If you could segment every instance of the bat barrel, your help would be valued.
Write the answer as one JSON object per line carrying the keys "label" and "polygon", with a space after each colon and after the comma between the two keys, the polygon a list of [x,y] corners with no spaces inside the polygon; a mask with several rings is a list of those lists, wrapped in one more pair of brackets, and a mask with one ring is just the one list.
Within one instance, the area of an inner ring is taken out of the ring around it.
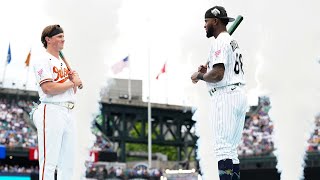
{"label": "bat barrel", "polygon": [[239,15],[240,16],[237,16],[236,20],[234,22],[228,30],[228,32],[231,36],[233,33],[237,28],[242,21],[243,20],[243,16]]}

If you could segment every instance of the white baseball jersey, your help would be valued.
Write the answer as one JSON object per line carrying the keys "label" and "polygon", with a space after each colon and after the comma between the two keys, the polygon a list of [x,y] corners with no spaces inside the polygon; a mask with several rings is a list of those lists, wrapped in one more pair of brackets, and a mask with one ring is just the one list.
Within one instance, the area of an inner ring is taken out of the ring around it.
{"label": "white baseball jersey", "polygon": [[55,95],[50,95],[46,94],[42,91],[41,84],[47,82],[53,82],[62,83],[68,81],[70,81],[68,77],[68,73],[69,71],[63,60],[59,57],[59,59],[58,59],[52,55],[46,52],[39,60],[34,66],[34,71],[36,78],[37,82],[39,85],[38,90],[41,103],[42,102],[73,102],[75,101],[74,92],[72,88],[68,90],[61,94]]}
{"label": "white baseball jersey", "polygon": [[212,70],[211,69],[214,64],[223,63],[225,67],[225,69],[224,76],[222,80],[216,83],[207,83],[208,87],[211,88],[227,86],[233,84],[238,83],[245,84],[243,65],[243,60],[241,52],[237,43],[227,32],[224,32],[219,34],[219,35],[212,43],[208,59],[208,71]]}
{"label": "white baseball jersey", "polygon": [[38,89],[41,103],[34,112],[33,117],[33,122],[37,128],[39,156],[39,180],[54,180],[55,169],[58,169],[57,179],[62,180],[69,180],[73,179],[74,168],[75,140],[76,142],[75,129],[75,123],[72,114],[72,110],[62,106],[51,103],[74,102],[75,100],[75,96],[72,88],[58,95],[52,95],[46,94],[42,91],[41,84],[47,82],[64,83],[69,81],[68,74],[68,70],[64,62],[59,57],[59,59],[46,52],[34,66],[35,75],[39,86]]}
{"label": "white baseball jersey", "polygon": [[[233,164],[239,164],[239,161],[237,152],[237,148],[241,140],[244,125],[245,115],[247,108],[247,101],[243,86],[245,83],[243,68],[243,61],[241,52],[237,43],[229,34],[224,32],[219,35],[213,42],[210,50],[208,67],[208,71],[211,71],[213,65],[219,63],[223,63],[225,67],[224,76],[222,80],[216,83],[207,83],[210,96],[210,121],[213,133],[213,143],[215,156],[218,161],[225,159],[232,159]],[[241,83],[242,85],[236,84]]]}

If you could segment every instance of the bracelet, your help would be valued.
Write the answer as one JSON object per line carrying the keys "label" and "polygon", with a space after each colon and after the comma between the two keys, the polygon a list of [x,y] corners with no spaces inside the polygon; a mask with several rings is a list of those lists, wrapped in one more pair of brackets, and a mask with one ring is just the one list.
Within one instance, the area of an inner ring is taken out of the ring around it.
{"label": "bracelet", "polygon": [[197,76],[197,79],[202,80],[204,80],[203,76],[205,75],[203,73],[199,73]]}

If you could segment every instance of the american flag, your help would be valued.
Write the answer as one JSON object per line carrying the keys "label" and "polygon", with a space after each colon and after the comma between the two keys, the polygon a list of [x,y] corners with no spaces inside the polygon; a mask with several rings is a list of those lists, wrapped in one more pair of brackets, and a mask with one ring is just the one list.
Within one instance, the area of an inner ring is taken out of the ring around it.
{"label": "american flag", "polygon": [[129,56],[126,57],[122,60],[116,63],[112,66],[112,70],[114,74],[117,74],[121,72],[125,67],[129,67]]}

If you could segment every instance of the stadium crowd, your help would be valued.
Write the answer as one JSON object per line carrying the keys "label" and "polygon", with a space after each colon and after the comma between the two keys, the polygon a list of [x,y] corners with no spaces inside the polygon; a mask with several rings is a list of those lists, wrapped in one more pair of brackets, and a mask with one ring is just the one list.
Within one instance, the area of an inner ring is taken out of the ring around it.
{"label": "stadium crowd", "polygon": [[113,151],[112,146],[112,144],[104,138],[103,137],[100,131],[99,133],[95,133],[96,139],[92,148],[93,151],[99,151],[103,150],[106,151],[111,152]]}
{"label": "stadium crowd", "polygon": [[312,134],[311,135],[310,139],[308,141],[309,146],[308,147],[308,152],[313,152],[317,151],[320,152],[320,115],[318,115],[315,119],[315,128]]}
{"label": "stadium crowd", "polygon": [[30,111],[30,107],[31,102],[26,101],[22,100],[17,101],[15,100],[9,100],[1,97],[0,102],[0,144],[10,147],[33,147],[37,146],[37,135],[35,131],[31,127],[26,120],[25,116],[28,116],[28,113],[25,111]]}
{"label": "stadium crowd", "polygon": [[[9,146],[33,147],[37,146],[37,139],[36,132],[33,130],[25,119],[25,117],[31,109],[32,101],[18,100],[19,101],[2,98],[0,100],[0,144]],[[242,141],[238,149],[239,155],[244,156],[261,155],[271,153],[274,147],[271,136],[273,129],[273,124],[268,114],[270,107],[270,101],[268,97],[260,97],[256,112],[251,112],[250,116],[246,119],[244,129]],[[110,151],[111,144],[103,138],[101,134],[96,133],[96,141],[94,144],[93,150],[105,150]],[[315,135],[313,142],[313,144],[319,144]]]}
{"label": "stadium crowd", "polygon": [[140,166],[135,168],[125,168],[118,166],[119,167],[114,167],[112,166],[108,168],[106,165],[105,165],[93,163],[87,165],[86,177],[89,178],[93,178],[98,180],[102,180],[108,178],[128,179],[135,178],[142,178],[153,179],[155,180],[160,178],[162,174],[162,171],[158,169],[153,169],[147,170],[149,169]]}
{"label": "stadium crowd", "polygon": [[33,166],[29,167],[24,167],[17,165],[12,166],[10,165],[0,165],[0,173],[38,173],[39,169],[38,166],[34,167]]}
{"label": "stadium crowd", "polygon": [[[27,120],[27,116],[28,117],[32,107],[32,101],[8,99],[4,98],[0,98],[0,145],[4,145],[8,147],[22,147],[26,148],[31,147],[37,147],[37,134],[30,124]],[[111,151],[111,145],[108,141],[103,138],[101,133],[96,133],[96,140],[92,149],[97,151],[104,150]]]}
{"label": "stadium crowd", "polygon": [[245,122],[242,140],[240,145],[238,148],[238,152],[240,156],[246,156],[267,155],[271,153],[274,149],[274,144],[272,138],[273,127],[273,123],[270,119],[268,113],[271,107],[270,104],[270,99],[264,96],[263,97],[259,97],[258,104],[257,108],[248,113],[250,115],[246,118]]}
{"label": "stadium crowd", "polygon": [[[32,101],[0,98],[0,145],[4,145],[8,147],[23,147],[25,148],[37,146],[37,137],[35,129],[32,128],[27,118],[32,106]],[[270,99],[267,97],[259,97],[258,106],[252,108],[246,117],[242,141],[238,149],[239,156],[246,156],[267,155],[272,153],[274,149],[274,146],[272,138],[273,128],[273,123],[268,114],[271,107],[270,104]],[[130,178],[159,178],[162,174],[161,170],[157,169],[149,170],[142,168],[129,169],[120,167],[111,167],[103,166],[93,163],[87,167],[87,171],[86,174],[88,178],[100,179],[111,178],[127,179]],[[315,121],[315,129],[308,141],[309,144],[308,149],[309,152],[320,151],[320,114]],[[104,138],[104,137],[101,133],[94,133],[96,136],[96,141],[92,149],[93,150],[102,151],[112,151],[112,144]],[[16,166],[0,165],[0,173],[6,172],[27,173],[38,172],[38,167],[32,167],[28,168],[15,165]]]}

